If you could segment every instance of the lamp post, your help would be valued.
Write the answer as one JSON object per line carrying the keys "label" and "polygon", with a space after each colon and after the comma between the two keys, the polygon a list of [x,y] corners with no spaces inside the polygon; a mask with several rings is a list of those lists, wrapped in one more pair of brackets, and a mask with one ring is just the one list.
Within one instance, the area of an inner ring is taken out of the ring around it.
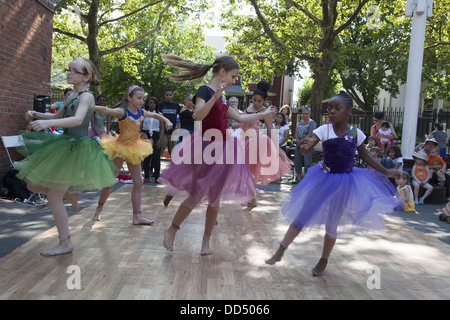
{"label": "lamp post", "polygon": [[412,23],[410,45],[406,87],[406,93],[402,134],[402,154],[404,158],[411,159],[415,149],[416,139],[417,123],[421,85],[421,80],[423,60],[425,34],[427,17],[431,17],[432,13],[433,0],[408,0],[405,13],[406,17],[412,17]]}

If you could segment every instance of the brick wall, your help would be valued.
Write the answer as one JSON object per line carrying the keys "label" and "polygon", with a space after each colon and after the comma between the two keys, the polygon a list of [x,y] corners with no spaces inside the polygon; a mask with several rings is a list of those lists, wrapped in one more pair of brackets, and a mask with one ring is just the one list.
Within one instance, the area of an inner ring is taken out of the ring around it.
{"label": "brick wall", "polygon": [[[33,108],[33,99],[35,94],[44,95],[50,95],[50,90],[53,16],[52,7],[52,2],[47,0],[0,0],[0,54],[0,136],[17,134],[19,130],[25,129],[24,113]],[[9,168],[9,161],[2,145],[0,151],[0,179]]]}

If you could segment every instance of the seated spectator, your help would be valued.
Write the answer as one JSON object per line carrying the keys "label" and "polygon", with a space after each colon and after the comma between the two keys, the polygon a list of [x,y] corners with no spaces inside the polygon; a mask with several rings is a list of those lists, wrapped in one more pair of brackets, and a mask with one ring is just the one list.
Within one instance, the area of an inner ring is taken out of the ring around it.
{"label": "seated spectator", "polygon": [[437,185],[443,186],[445,185],[445,181],[446,163],[439,154],[440,154],[440,148],[437,146],[433,146],[429,149],[428,156],[429,168],[432,173],[437,175],[436,176],[438,181]]}
{"label": "seated spectator", "polygon": [[382,159],[380,164],[386,168],[394,168],[403,171],[403,160],[401,150],[398,146],[392,146],[388,148],[387,153],[387,157]]}

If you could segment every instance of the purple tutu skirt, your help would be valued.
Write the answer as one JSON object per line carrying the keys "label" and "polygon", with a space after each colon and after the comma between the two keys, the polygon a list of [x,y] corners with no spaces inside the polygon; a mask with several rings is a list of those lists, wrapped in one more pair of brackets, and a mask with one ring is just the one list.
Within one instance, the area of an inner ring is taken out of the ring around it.
{"label": "purple tutu skirt", "polygon": [[174,148],[171,155],[171,161],[168,168],[159,177],[158,181],[166,185],[166,193],[172,196],[183,195],[188,197],[183,203],[193,208],[206,201],[211,207],[232,209],[239,208],[243,205],[247,205],[256,194],[256,189],[253,176],[248,166],[245,162],[245,152],[237,139],[230,136],[223,140],[210,141],[202,139],[201,134],[193,133]]}
{"label": "purple tutu skirt", "polygon": [[385,175],[373,170],[355,168],[349,173],[328,173],[323,171],[319,163],[315,166],[308,169],[308,173],[283,201],[282,206],[282,212],[286,219],[300,229],[313,228],[324,229],[331,237],[335,238],[341,234],[351,233],[357,230],[381,230],[384,225],[383,215],[404,209],[404,202],[398,194],[396,189]]}

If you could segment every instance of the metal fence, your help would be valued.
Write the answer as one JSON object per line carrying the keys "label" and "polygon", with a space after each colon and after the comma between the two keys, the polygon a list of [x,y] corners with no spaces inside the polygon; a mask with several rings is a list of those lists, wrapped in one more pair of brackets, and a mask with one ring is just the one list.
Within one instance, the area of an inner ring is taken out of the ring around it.
{"label": "metal fence", "polygon": [[[388,109],[375,109],[372,111],[361,112],[361,111],[356,112],[349,117],[349,124],[360,129],[368,136],[370,135],[370,129],[373,124],[373,115],[377,112],[384,112],[384,120],[391,122],[395,130],[401,141],[402,130],[404,115],[404,108],[390,108]],[[450,111],[426,109],[419,116],[417,120],[416,141],[419,143],[425,141],[425,136],[434,131],[434,124],[438,122],[442,125],[445,132],[450,121]],[[328,120],[327,114],[319,112],[312,112],[311,118],[315,120],[318,126],[325,124]],[[301,107],[298,112],[294,112],[292,116],[292,129],[295,129],[296,124],[301,120]]]}

